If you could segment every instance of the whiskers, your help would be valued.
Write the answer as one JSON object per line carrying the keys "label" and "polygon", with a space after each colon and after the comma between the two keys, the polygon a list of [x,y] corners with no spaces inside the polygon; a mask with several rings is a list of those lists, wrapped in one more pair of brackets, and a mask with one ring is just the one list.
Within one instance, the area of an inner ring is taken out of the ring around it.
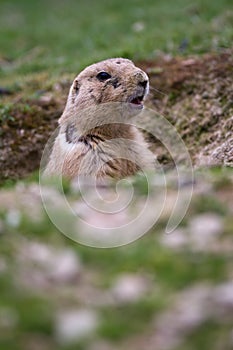
{"label": "whiskers", "polygon": [[161,90],[155,88],[151,86],[150,85],[149,95],[153,95],[152,94],[151,90],[165,97],[165,96],[169,96],[167,95],[169,94]]}

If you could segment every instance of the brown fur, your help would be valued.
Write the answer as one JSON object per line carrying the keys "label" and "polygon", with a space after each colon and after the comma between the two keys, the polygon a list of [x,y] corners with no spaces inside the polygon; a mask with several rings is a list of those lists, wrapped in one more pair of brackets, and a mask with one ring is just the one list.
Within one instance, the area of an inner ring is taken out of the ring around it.
{"label": "brown fur", "polygon": [[[129,60],[120,58],[103,61],[90,66],[83,70],[75,79],[71,87],[65,109],[59,121],[60,130],[54,144],[50,159],[45,171],[45,175],[57,175],[61,174],[69,178],[73,178],[78,175],[89,175],[102,178],[108,176],[116,178],[121,178],[134,174],[140,170],[154,168],[154,157],[147,147],[141,134],[136,127],[130,124],[133,120],[133,116],[139,113],[142,106],[129,103],[138,96],[145,96],[149,89],[145,86],[148,79],[147,75]],[[103,81],[98,79],[98,73],[105,71],[112,77]]]}

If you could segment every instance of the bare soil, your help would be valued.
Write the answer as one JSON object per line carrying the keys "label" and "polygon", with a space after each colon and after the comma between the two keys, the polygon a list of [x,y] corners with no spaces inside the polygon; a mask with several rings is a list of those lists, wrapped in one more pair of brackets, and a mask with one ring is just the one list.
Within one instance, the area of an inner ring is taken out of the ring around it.
{"label": "bare soil", "polygon": [[[165,116],[176,128],[184,141],[191,155],[191,157],[195,165],[228,165],[233,166],[233,60],[232,49],[222,53],[216,54],[207,54],[201,57],[191,57],[187,58],[175,57],[163,57],[156,62],[144,62],[140,65],[149,73],[152,87],[150,97],[150,105]],[[168,156],[161,146],[152,139],[152,150],[159,152],[160,159],[165,161]]]}
{"label": "bare soil", "polygon": [[[204,165],[221,164],[233,166],[233,67],[233,50],[227,50],[219,53],[212,53],[196,57],[178,57],[162,56],[155,61],[145,61],[137,63],[149,74],[151,87],[148,105],[164,115],[177,129],[186,144],[195,165]],[[24,91],[12,93],[1,87],[0,94],[0,102],[3,107],[5,102],[10,103],[10,108],[0,116],[0,182],[9,179],[18,179],[26,176],[38,168],[43,149],[50,135],[57,128],[57,121],[63,110],[68,92],[70,82],[60,85],[59,89],[54,85],[50,91],[46,91],[37,98],[26,98]],[[158,155],[159,160],[165,163],[169,160],[169,156],[159,142],[148,136],[152,148]]]}

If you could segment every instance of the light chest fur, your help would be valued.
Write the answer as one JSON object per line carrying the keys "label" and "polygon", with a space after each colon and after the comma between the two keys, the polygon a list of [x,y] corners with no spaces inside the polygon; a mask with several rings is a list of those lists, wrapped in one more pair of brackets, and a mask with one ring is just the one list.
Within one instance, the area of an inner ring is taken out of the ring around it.
{"label": "light chest fur", "polygon": [[149,150],[139,130],[131,124],[133,117],[139,113],[143,107],[143,100],[148,91],[148,76],[138,68],[130,60],[118,58],[103,61],[88,67],[78,75],[72,84],[65,109],[59,121],[60,130],[55,142],[45,171],[46,175],[62,175],[71,179],[79,175],[94,176],[98,178],[111,177],[120,179],[136,173],[141,170],[154,169],[154,156]]}

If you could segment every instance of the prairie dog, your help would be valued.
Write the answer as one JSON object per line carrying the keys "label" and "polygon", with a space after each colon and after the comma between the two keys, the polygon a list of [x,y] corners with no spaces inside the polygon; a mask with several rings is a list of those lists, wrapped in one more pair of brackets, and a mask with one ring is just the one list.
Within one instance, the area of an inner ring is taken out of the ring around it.
{"label": "prairie dog", "polygon": [[70,89],[65,109],[59,121],[60,130],[55,140],[49,160],[45,170],[45,175],[62,175],[71,179],[79,175],[92,176],[99,178],[111,177],[119,179],[132,175],[141,170],[153,169],[155,159],[153,153],[148,149],[141,132],[133,125],[133,117],[141,112],[144,100],[149,90],[149,79],[145,72],[135,66],[133,62],[127,59],[119,58],[111,58],[89,66],[82,71],[74,80]]}

